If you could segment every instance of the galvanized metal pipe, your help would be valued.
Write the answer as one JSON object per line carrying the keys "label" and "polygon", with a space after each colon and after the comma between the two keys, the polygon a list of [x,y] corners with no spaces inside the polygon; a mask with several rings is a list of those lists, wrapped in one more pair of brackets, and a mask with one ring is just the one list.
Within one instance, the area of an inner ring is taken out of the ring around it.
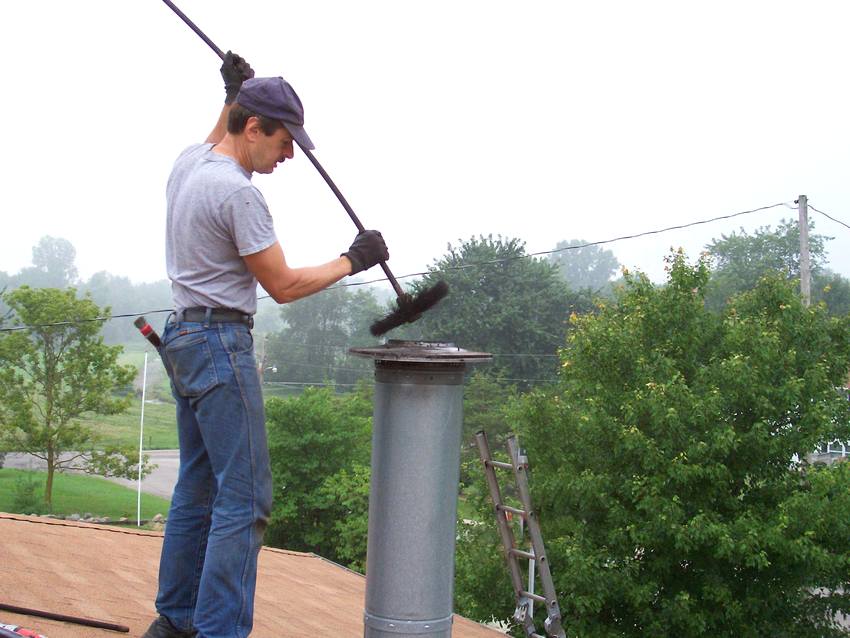
{"label": "galvanized metal pipe", "polygon": [[486,353],[469,353],[448,344],[390,342],[385,348],[355,349],[351,353],[374,358],[376,376],[367,557],[367,580],[364,619],[364,636],[368,638],[398,638],[413,634],[419,638],[450,638],[452,630],[455,529],[459,475],[464,373],[467,363],[490,359]]}

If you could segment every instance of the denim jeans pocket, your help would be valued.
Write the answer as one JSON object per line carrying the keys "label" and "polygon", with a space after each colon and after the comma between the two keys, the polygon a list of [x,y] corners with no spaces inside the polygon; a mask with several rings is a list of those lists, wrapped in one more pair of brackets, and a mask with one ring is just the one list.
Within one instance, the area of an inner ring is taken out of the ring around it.
{"label": "denim jeans pocket", "polygon": [[252,352],[254,342],[252,334],[247,328],[240,327],[221,331],[220,336],[224,350],[230,354],[240,354]]}
{"label": "denim jeans pocket", "polygon": [[219,381],[212,353],[206,335],[196,333],[177,337],[163,347],[164,357],[172,370],[172,380],[178,393],[184,397],[199,397],[217,385]]}

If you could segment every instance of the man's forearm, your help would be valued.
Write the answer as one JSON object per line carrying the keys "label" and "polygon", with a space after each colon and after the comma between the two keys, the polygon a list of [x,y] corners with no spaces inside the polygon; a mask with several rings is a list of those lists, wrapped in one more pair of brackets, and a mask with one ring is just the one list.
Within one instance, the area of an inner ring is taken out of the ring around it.
{"label": "man's forearm", "polygon": [[347,257],[340,257],[330,262],[316,266],[296,268],[288,268],[286,276],[273,282],[267,282],[273,290],[266,289],[275,301],[281,304],[291,302],[321,291],[351,273],[351,263]]}

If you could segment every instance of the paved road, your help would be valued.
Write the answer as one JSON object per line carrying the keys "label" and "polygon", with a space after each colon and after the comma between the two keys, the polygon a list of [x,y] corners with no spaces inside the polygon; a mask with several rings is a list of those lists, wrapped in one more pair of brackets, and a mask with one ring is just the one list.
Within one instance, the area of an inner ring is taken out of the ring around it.
{"label": "paved road", "polygon": [[[178,450],[157,450],[144,452],[150,456],[150,461],[159,466],[143,480],[141,486],[143,492],[170,499],[176,482],[179,465],[179,455]],[[4,467],[20,469],[45,470],[46,463],[27,454],[11,453],[6,455]],[[107,479],[136,490],[138,484],[137,480],[130,480],[115,478]]]}

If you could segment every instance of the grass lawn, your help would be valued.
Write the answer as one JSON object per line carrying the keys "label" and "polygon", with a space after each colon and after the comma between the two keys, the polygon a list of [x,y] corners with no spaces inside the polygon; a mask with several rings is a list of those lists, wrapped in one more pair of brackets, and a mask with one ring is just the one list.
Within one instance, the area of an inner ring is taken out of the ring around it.
{"label": "grass lawn", "polygon": [[[76,474],[57,473],[54,477],[53,496],[53,514],[62,515],[90,513],[95,516],[116,519],[122,517],[135,518],[137,510],[137,492],[102,478]],[[10,469],[0,469],[0,511],[23,514],[40,513],[47,513],[43,504],[43,495],[46,472],[34,472]],[[141,517],[148,520],[158,513],[166,516],[168,512],[169,500],[142,493]],[[20,507],[15,504],[28,485],[34,486],[33,495],[41,507]]]}
{"label": "grass lawn", "polygon": [[[157,401],[145,403],[144,444],[145,449],[176,449],[178,445],[175,410],[170,393],[168,378],[159,357],[142,343],[122,344],[125,350],[119,357],[120,363],[134,365],[139,371],[137,382],[137,392],[141,386],[141,372],[144,360],[144,352],[148,351],[148,371],[146,397]],[[141,400],[137,397],[133,401],[127,411],[118,415],[93,415],[81,420],[83,424],[93,428],[101,437],[101,445],[128,445],[134,447],[138,447],[141,406]],[[303,389],[299,387],[263,385],[264,400],[274,396],[284,397],[293,396],[301,393]]]}
{"label": "grass lawn", "polygon": [[[112,444],[128,445],[138,448],[139,439],[141,400],[134,400],[126,412],[116,415],[95,415],[83,420],[84,424],[93,428],[101,437],[101,443],[105,445]],[[174,449],[178,447],[175,410],[174,403],[145,403],[144,437],[144,449]]]}
{"label": "grass lawn", "polygon": [[118,360],[120,364],[134,366],[137,371],[137,377],[134,386],[140,392],[143,378],[144,358],[146,352],[148,355],[146,399],[157,399],[167,402],[172,401],[169,381],[163,365],[158,355],[151,346],[141,343],[134,342],[130,344],[120,344],[125,349],[119,356]]}
{"label": "grass lawn", "polygon": [[[101,435],[101,445],[118,444],[138,447],[140,422],[141,400],[135,400],[125,413],[117,415],[93,415],[81,421],[92,428]],[[144,438],[144,446],[146,450],[157,449],[178,449],[178,444],[175,407],[174,403],[154,403],[146,402],[145,407]],[[268,391],[264,388],[264,399],[267,400],[272,396],[286,397],[295,395],[302,390],[294,391],[290,388]]]}

